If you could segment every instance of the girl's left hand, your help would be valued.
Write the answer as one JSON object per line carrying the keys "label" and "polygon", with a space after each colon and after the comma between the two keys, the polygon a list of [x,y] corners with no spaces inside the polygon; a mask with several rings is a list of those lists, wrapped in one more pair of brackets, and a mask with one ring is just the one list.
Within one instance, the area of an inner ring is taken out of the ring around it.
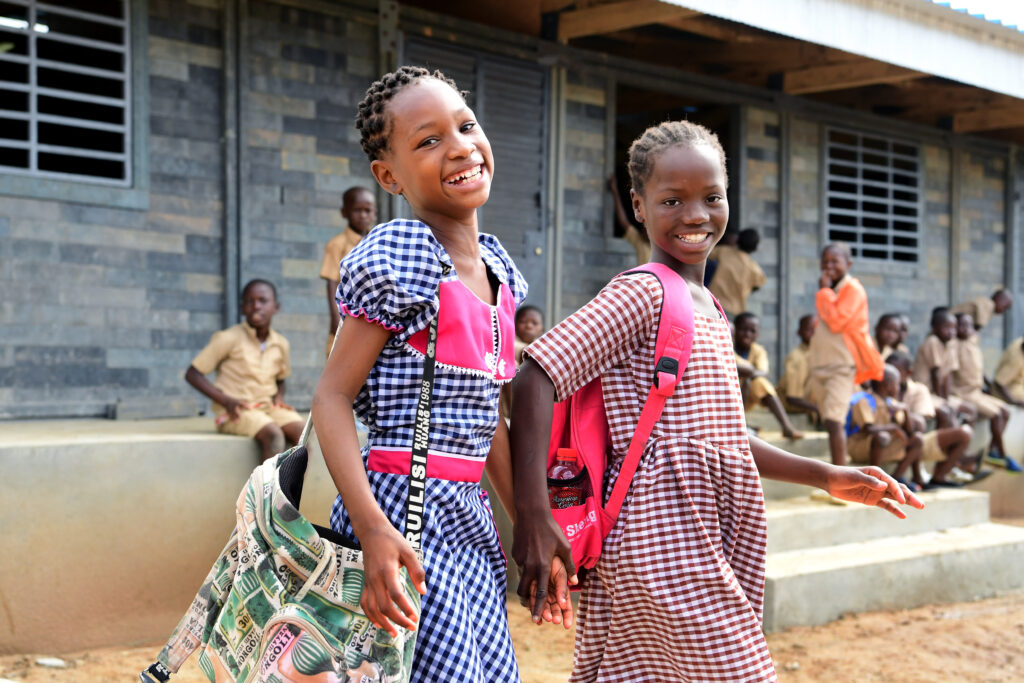
{"label": "girl's left hand", "polygon": [[832,466],[828,474],[825,489],[830,494],[836,498],[882,508],[902,520],[907,516],[899,506],[904,504],[921,510],[925,505],[912,492],[878,467],[870,466],[861,468]]}

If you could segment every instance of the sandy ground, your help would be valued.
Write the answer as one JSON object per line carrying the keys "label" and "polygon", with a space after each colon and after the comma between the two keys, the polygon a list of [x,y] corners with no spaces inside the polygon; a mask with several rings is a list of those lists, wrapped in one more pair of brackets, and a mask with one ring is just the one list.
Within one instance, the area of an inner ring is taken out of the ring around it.
{"label": "sandy ground", "polygon": [[[1024,680],[1024,592],[981,601],[848,616],[826,626],[799,628],[768,636],[769,643],[782,683],[875,681],[904,682],[968,681],[982,683],[1007,683]],[[63,656],[69,667],[61,670],[45,668],[34,663],[38,655],[0,656],[0,681],[58,681],[64,683],[137,680],[136,673],[150,663],[159,646],[131,649],[110,648]],[[571,667],[573,634],[559,627],[531,625],[526,610],[510,602],[509,614],[524,683],[564,683]],[[191,660],[172,681],[199,683],[206,681]]]}

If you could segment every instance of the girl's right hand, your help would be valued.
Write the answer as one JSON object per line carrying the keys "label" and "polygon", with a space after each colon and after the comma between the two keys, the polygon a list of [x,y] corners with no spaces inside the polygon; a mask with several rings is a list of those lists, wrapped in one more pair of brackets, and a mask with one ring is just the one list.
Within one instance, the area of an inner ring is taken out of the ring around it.
{"label": "girl's right hand", "polygon": [[426,594],[425,573],[416,553],[406,539],[390,523],[386,522],[358,534],[363,549],[365,577],[361,605],[365,613],[374,625],[385,630],[394,638],[397,634],[396,625],[415,631],[418,614],[404,589],[400,569],[404,565],[418,592],[422,595]]}

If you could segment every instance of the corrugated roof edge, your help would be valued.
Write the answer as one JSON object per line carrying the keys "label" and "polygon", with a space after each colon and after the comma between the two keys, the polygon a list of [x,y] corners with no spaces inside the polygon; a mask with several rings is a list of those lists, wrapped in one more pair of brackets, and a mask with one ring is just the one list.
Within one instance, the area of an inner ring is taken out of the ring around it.
{"label": "corrugated roof edge", "polygon": [[1015,30],[1020,32],[1024,32],[1024,28],[1020,28],[1015,24],[1008,24],[997,18],[989,18],[983,13],[974,13],[970,12],[965,8],[953,8],[951,2],[936,0],[929,0],[934,4],[949,10],[991,23],[1010,29]]}

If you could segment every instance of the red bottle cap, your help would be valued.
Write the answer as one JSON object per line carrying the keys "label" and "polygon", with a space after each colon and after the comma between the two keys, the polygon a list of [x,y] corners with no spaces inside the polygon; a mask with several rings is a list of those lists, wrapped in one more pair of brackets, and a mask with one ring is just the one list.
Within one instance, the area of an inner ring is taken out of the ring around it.
{"label": "red bottle cap", "polygon": [[574,462],[578,460],[578,454],[575,448],[558,448],[556,455],[556,460],[568,461],[572,461]]}

